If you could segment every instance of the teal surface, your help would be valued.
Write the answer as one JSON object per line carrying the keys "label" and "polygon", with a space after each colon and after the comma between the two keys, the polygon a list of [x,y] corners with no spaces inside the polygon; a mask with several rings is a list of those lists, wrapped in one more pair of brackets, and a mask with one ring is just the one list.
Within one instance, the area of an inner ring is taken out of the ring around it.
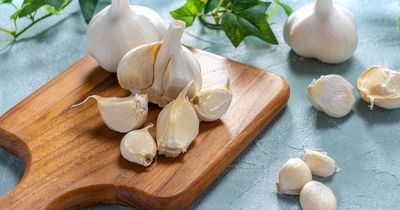
{"label": "teal surface", "polygon": [[[340,173],[322,181],[334,190],[338,203],[338,209],[383,209],[387,210],[400,209],[400,110],[386,110],[378,108],[370,111],[366,103],[360,100],[358,93],[354,90],[357,97],[357,103],[352,113],[341,119],[331,118],[312,108],[305,95],[305,89],[312,79],[324,74],[341,74],[354,85],[360,72],[369,66],[379,64],[386,65],[394,69],[400,69],[400,33],[396,31],[396,20],[400,13],[400,0],[383,0],[379,1],[367,0],[337,0],[336,3],[344,6],[351,10],[355,16],[358,24],[359,46],[353,58],[343,64],[335,65],[323,64],[315,60],[302,58],[293,53],[284,42],[281,34],[285,14],[280,10],[273,19],[273,29],[278,36],[280,44],[276,46],[268,45],[254,38],[248,38],[236,50],[228,41],[222,31],[214,31],[203,27],[197,22],[185,32],[183,43],[265,69],[281,75],[288,80],[291,88],[291,95],[288,105],[283,111],[227,169],[211,187],[192,205],[190,209],[300,209],[297,196],[278,196],[275,191],[275,184],[280,167],[290,158],[302,156],[304,148],[318,148],[328,152],[337,162],[342,169]],[[78,4],[75,0],[61,15],[49,19],[33,28],[14,44],[0,47],[0,114],[2,114],[57,75],[87,53],[84,44],[86,26],[78,10]],[[12,155],[0,149],[0,195],[4,195],[17,184],[23,173],[24,165]],[[141,5],[146,5],[158,11],[168,23],[171,19],[167,12],[178,7],[183,1],[152,0],[152,1],[139,0],[134,2]],[[9,23],[8,18],[12,8],[0,6],[0,25],[4,26]],[[296,9],[311,1],[285,0]],[[90,209],[126,209],[120,206],[96,206]],[[108,3],[103,2],[99,9]],[[0,40],[6,36],[0,35]]]}

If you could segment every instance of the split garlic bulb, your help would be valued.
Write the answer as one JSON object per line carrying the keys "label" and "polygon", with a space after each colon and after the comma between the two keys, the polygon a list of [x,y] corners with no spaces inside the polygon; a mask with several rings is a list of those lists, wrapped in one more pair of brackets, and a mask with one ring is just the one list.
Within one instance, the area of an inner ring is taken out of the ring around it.
{"label": "split garlic bulb", "polygon": [[336,210],[337,205],[336,203],[336,199],[331,189],[323,184],[319,182],[315,181],[311,181],[304,185],[304,186],[300,193],[300,203],[303,210]]}
{"label": "split garlic bulb", "polygon": [[299,194],[304,185],[308,182],[312,180],[312,175],[310,170],[306,163],[302,160],[298,158],[290,158],[284,165],[281,169],[280,173],[279,174],[279,182],[276,184],[277,188],[277,192],[280,194],[290,194],[295,195]]}
{"label": "split garlic bulb", "polygon": [[92,98],[96,100],[98,104],[98,108],[102,118],[105,124],[111,129],[118,132],[125,133],[142,126],[145,121],[147,117],[148,111],[148,107],[147,96],[143,95],[138,95],[121,98],[114,97],[106,98],[101,97],[96,95],[88,96],[82,103],[72,106],[74,107],[79,106],[83,104],[87,101]]}
{"label": "split garlic bulb", "polygon": [[189,89],[192,84],[190,82],[178,96],[175,100],[168,104],[160,113],[157,120],[156,137],[159,153],[160,155],[164,155],[167,157],[176,157],[180,154],[185,152],[189,146],[198,134],[199,132],[199,121],[197,117],[196,113],[186,96]]}
{"label": "split garlic bulb", "polygon": [[185,47],[181,45],[181,40],[185,27],[185,23],[181,21],[173,21],[170,25],[166,34],[162,42],[157,42],[135,48],[130,51],[122,58],[117,71],[118,80],[122,88],[129,90],[133,93],[148,93],[151,102],[163,107],[176,98],[181,91],[193,80],[194,84],[188,92],[190,98],[194,97],[196,93],[200,91],[202,84],[202,78],[200,65],[196,57]]}
{"label": "split garlic bulb", "polygon": [[317,110],[322,111],[328,115],[332,117],[340,118],[346,115],[351,111],[355,104],[355,97],[353,93],[353,86],[346,80],[342,76],[333,74],[331,75],[322,76],[317,80],[314,79],[307,89],[307,95],[308,99],[311,103]]}
{"label": "split garlic bulb", "polygon": [[310,169],[313,175],[324,177],[328,177],[332,175],[340,170],[341,169],[337,167],[335,160],[328,156],[326,152],[321,152],[309,150],[306,150],[304,156],[304,160]]}
{"label": "split garlic bulb", "polygon": [[119,63],[123,56],[130,50],[140,45],[161,40],[166,31],[166,27],[158,14],[149,8],[141,6],[130,6],[128,0],[112,0],[111,6],[106,7],[96,15],[93,18],[89,24],[87,32],[87,45],[89,53],[95,58],[100,66],[104,69],[111,72],[116,72]]}
{"label": "split garlic bulb", "polygon": [[284,29],[284,38],[286,43],[298,54],[305,57],[315,58],[326,63],[340,63],[345,61],[351,57],[356,49],[358,40],[357,33],[356,23],[354,18],[350,11],[343,7],[333,4],[332,0],[316,0],[315,4],[309,4],[291,14],[287,20]]}
{"label": "split garlic bulb", "polygon": [[122,156],[129,161],[145,166],[149,166],[152,162],[157,152],[157,147],[155,142],[148,129],[154,126],[151,124],[139,130],[135,130],[131,131],[124,136],[121,142],[120,147],[120,151]]}
{"label": "split garlic bulb", "polygon": [[400,73],[392,70],[384,66],[372,66],[360,74],[357,81],[357,88],[360,95],[365,102],[371,103],[370,108],[372,109],[374,105],[378,106],[383,108],[390,109],[400,108]]}

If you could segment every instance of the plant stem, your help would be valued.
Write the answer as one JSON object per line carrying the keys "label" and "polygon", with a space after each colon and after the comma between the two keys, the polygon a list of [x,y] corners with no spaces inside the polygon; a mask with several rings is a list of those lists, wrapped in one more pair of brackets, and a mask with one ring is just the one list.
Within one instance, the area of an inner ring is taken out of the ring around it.
{"label": "plant stem", "polygon": [[267,19],[270,19],[278,9],[279,7],[279,5],[275,5],[275,6],[267,16]]}
{"label": "plant stem", "polygon": [[49,14],[45,15],[35,20],[31,23],[22,29],[22,30],[15,34],[14,39],[16,39],[18,37],[27,30],[37,23],[53,15],[54,14]]}
{"label": "plant stem", "polygon": [[15,30],[5,29],[7,28],[1,28],[0,26],[0,31],[4,32],[14,37],[16,32]]}

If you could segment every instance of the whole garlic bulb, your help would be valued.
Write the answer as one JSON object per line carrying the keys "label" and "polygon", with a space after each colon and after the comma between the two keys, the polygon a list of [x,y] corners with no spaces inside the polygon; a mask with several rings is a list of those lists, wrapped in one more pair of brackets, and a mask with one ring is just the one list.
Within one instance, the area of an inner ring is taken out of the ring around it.
{"label": "whole garlic bulb", "polygon": [[300,193],[300,203],[303,210],[336,210],[337,205],[336,203],[336,199],[331,189],[323,184],[319,182],[315,181],[311,181],[304,185],[304,186]]}
{"label": "whole garlic bulb", "polygon": [[342,76],[333,74],[331,75],[322,76],[317,80],[314,79],[307,89],[307,95],[308,99],[311,103],[317,110],[322,111],[328,115],[332,117],[340,118],[346,115],[351,111],[355,104],[355,97],[353,93],[353,86],[346,80]]}
{"label": "whole garlic bulb", "polygon": [[145,166],[149,166],[152,162],[157,152],[157,147],[155,142],[148,129],[154,126],[151,124],[139,130],[135,130],[131,131],[124,136],[121,142],[120,147],[121,155],[126,159],[131,162],[133,162]]}
{"label": "whole garlic bulb", "polygon": [[166,31],[166,27],[160,17],[156,12],[149,8],[141,6],[130,6],[128,0],[112,0],[111,6],[106,7],[96,15],[93,18],[89,24],[87,32],[87,45],[89,53],[95,58],[100,66],[104,69],[111,72],[116,72],[119,63],[123,56],[130,50],[140,45],[161,40]]}
{"label": "whole garlic bulb", "polygon": [[360,74],[357,80],[357,88],[360,95],[364,101],[371,103],[370,108],[372,109],[374,105],[378,106],[383,108],[390,109],[400,108],[400,73],[392,70],[384,66],[378,66],[380,65],[370,67]]}
{"label": "whole garlic bulb", "polygon": [[277,188],[277,192],[280,194],[290,194],[295,195],[299,194],[304,185],[308,182],[312,180],[312,175],[310,170],[306,163],[302,160],[298,158],[290,158],[283,166],[279,174],[279,182],[276,184]]}
{"label": "whole garlic bulb", "polygon": [[167,157],[176,157],[180,154],[185,152],[189,146],[198,134],[199,132],[199,121],[197,117],[196,113],[186,96],[189,89],[192,84],[191,81],[178,96],[175,100],[168,104],[159,114],[158,119],[157,117],[156,137],[159,153],[160,155],[164,155]]}
{"label": "whole garlic bulb", "polygon": [[324,177],[328,177],[339,171],[340,169],[336,164],[335,160],[328,156],[326,152],[321,152],[309,150],[306,150],[303,159],[310,169],[313,175]]}
{"label": "whole garlic bulb", "polygon": [[316,0],[315,4],[309,4],[291,14],[287,20],[284,29],[284,38],[286,43],[298,54],[305,57],[315,58],[326,63],[340,63],[345,61],[351,57],[356,49],[358,40],[356,23],[354,18],[350,11],[343,7],[333,4],[332,0]]}
{"label": "whole garlic bulb", "polygon": [[79,104],[71,106],[73,107],[71,108],[79,106],[83,104],[92,98],[96,100],[98,104],[98,108],[102,118],[105,124],[111,129],[118,132],[125,133],[142,126],[146,119],[148,114],[148,108],[147,95],[138,95],[121,98],[114,97],[106,98],[94,95],[87,97],[84,101]]}

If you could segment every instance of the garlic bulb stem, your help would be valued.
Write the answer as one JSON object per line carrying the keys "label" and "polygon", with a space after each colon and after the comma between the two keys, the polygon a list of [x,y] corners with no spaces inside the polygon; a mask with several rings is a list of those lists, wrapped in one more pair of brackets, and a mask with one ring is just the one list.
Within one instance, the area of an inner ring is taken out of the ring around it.
{"label": "garlic bulb stem", "polygon": [[129,1],[127,0],[112,0],[111,5],[111,12],[116,18],[119,15],[121,15],[128,11],[130,8]]}
{"label": "garlic bulb stem", "polygon": [[325,15],[330,13],[328,12],[332,11],[333,5],[333,4],[332,0],[317,0],[315,4],[315,11],[320,14],[324,14]]}

